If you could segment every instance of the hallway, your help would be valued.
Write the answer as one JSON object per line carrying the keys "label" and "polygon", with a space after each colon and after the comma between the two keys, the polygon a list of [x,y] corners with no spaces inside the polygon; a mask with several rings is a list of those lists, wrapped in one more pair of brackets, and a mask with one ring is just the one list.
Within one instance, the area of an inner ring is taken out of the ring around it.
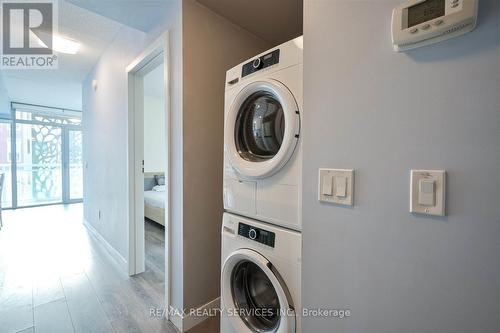
{"label": "hallway", "polygon": [[150,316],[150,308],[162,308],[163,281],[157,277],[158,273],[149,269],[143,274],[133,277],[129,277],[120,271],[108,256],[105,251],[88,232],[82,223],[83,207],[80,203],[66,206],[61,205],[11,211],[4,211],[4,227],[0,232],[0,327],[2,332],[88,332],[178,332],[173,326],[160,318]]}

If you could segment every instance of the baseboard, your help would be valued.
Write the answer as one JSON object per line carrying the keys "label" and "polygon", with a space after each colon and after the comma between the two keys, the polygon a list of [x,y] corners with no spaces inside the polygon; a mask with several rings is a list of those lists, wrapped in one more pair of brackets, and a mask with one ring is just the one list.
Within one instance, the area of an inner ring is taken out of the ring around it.
{"label": "baseboard", "polygon": [[[197,308],[192,311],[187,310],[184,314],[182,311],[177,311],[171,307],[170,316],[170,321],[182,332],[186,332],[192,328],[203,322],[205,320],[211,317],[210,313],[215,311],[216,313],[220,308],[220,297],[219,297]],[[213,311],[209,310],[216,309]]]}
{"label": "baseboard", "polygon": [[128,264],[126,259],[110,244],[107,241],[85,218],[84,220],[84,225],[87,229],[93,238],[97,240],[100,245],[104,248],[111,258],[112,258],[122,271],[128,273]]}

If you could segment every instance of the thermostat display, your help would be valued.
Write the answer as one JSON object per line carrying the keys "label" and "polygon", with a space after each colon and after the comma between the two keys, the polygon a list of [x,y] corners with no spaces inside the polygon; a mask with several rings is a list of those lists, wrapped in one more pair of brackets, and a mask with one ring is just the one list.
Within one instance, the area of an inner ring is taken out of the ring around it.
{"label": "thermostat display", "polygon": [[403,51],[435,43],[464,34],[474,29],[476,25],[479,0],[408,0],[407,2],[393,9],[392,18],[392,38],[393,46],[395,51]]}
{"label": "thermostat display", "polygon": [[445,0],[428,0],[408,8],[408,27],[412,27],[418,24],[440,17],[445,15]]}

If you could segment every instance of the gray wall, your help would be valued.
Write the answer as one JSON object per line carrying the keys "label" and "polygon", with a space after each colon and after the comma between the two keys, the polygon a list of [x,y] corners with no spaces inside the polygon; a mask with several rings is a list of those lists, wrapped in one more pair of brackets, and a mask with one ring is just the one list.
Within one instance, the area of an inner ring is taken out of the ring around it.
{"label": "gray wall", "polygon": [[[302,332],[356,332],[379,333],[430,332],[500,332],[500,205],[500,1],[480,0],[479,25],[475,31],[459,38],[406,53],[393,53],[390,38],[391,9],[401,0],[367,1],[305,0],[304,63],[305,74],[303,197],[303,298],[305,307],[350,308],[353,315],[348,319],[305,318]],[[448,216],[444,218],[415,216],[408,213],[410,168],[442,168],[448,170]],[[351,209],[317,202],[318,167],[356,168],[355,206]]]}
{"label": "gray wall", "polygon": [[225,74],[228,69],[271,47],[268,43],[254,36],[192,0],[183,0],[183,119],[184,183],[183,187],[184,207],[184,308],[198,307],[219,297],[220,293],[220,238],[223,207],[222,196],[224,90]]}

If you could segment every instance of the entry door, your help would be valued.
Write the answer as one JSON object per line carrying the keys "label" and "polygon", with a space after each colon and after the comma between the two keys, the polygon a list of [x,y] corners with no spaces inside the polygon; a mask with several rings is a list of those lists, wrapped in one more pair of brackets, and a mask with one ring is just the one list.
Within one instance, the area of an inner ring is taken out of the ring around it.
{"label": "entry door", "polygon": [[62,196],[62,192],[61,188],[63,176],[62,175],[62,130],[60,126],[50,124],[40,123],[33,124],[29,123],[16,123],[16,149],[15,160],[17,199],[17,207],[30,206],[61,202]]}

